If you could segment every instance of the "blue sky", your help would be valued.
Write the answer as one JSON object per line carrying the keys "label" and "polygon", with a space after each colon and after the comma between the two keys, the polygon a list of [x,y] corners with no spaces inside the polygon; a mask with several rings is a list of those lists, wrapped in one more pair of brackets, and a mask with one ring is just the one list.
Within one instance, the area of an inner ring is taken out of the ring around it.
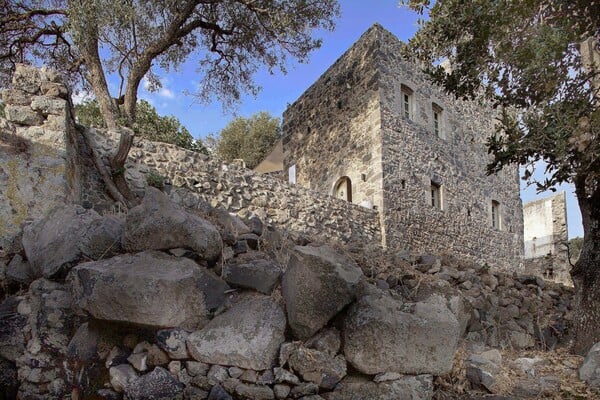
{"label": "blue sky", "polygon": [[[202,138],[211,133],[217,133],[236,115],[247,117],[259,111],[267,111],[279,118],[287,105],[294,101],[340,56],[373,24],[378,22],[402,40],[408,40],[417,30],[417,15],[405,8],[399,7],[397,0],[341,0],[341,14],[334,32],[319,31],[315,34],[323,40],[323,46],[312,54],[308,63],[299,64],[290,59],[287,76],[277,72],[271,75],[266,71],[259,71],[254,80],[263,88],[257,97],[245,96],[234,111],[225,112],[220,103],[200,104],[184,92],[193,92],[200,79],[194,63],[190,61],[183,65],[179,72],[173,72],[161,79],[163,86],[159,92],[151,93],[143,88],[140,89],[140,97],[151,102],[161,115],[175,115],[195,137]],[[567,208],[569,231],[569,237],[583,236],[579,209],[574,194],[573,185],[564,185],[558,189],[567,191]],[[537,195],[534,187],[526,188],[522,183],[521,197],[525,202],[553,194],[548,192]]]}

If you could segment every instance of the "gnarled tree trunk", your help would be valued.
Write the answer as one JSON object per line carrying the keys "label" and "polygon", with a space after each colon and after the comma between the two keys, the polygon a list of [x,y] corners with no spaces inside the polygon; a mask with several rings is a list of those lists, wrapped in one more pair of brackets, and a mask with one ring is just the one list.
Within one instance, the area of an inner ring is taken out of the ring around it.
{"label": "gnarled tree trunk", "polygon": [[577,354],[586,354],[595,343],[600,342],[600,188],[595,187],[591,196],[586,196],[585,178],[576,180],[576,193],[581,211],[584,231],[584,241],[580,256],[575,266],[571,272],[576,292],[574,310],[574,345],[572,350]]}

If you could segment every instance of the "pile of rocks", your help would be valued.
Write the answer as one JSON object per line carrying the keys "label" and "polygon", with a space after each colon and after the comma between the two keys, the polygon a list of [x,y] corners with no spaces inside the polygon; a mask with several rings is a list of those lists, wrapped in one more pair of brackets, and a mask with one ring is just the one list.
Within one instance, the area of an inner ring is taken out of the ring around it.
{"label": "pile of rocks", "polygon": [[4,270],[7,279],[29,287],[24,295],[8,297],[0,309],[0,359],[3,369],[0,384],[6,392],[32,399],[96,398],[115,399],[398,399],[432,399],[435,377],[451,373],[461,338],[475,345],[467,365],[472,388],[493,392],[488,363],[480,363],[487,346],[533,347],[545,334],[538,315],[555,311],[567,315],[569,293],[529,277],[511,277],[441,256],[395,257],[395,269],[377,273],[345,251],[326,245],[294,245],[253,217],[246,221],[205,204],[192,213],[171,201],[163,192],[149,187],[142,203],[123,215],[102,215],[75,205],[57,208],[41,220],[26,226],[22,237],[23,254],[14,255]]}
{"label": "pile of rocks", "polygon": [[[149,398],[338,399],[348,398],[348,392],[360,397],[395,398],[409,392],[417,399],[432,397],[433,377],[450,371],[465,316],[456,296],[435,293],[410,303],[397,292],[379,289],[368,282],[358,265],[345,254],[325,245],[278,247],[268,253],[262,241],[271,235],[256,218],[245,222],[227,212],[205,206],[204,218],[186,211],[157,189],[149,188],[141,204],[124,215],[98,215],[95,211],[71,205],[53,210],[46,218],[26,226],[23,235],[24,255],[15,255],[6,268],[6,277],[30,287],[26,295],[12,298],[14,323],[4,326],[0,340],[0,354],[19,378],[9,386],[24,398],[61,398],[96,395],[105,398],[145,399]],[[286,252],[287,257],[277,257],[276,252]]]}

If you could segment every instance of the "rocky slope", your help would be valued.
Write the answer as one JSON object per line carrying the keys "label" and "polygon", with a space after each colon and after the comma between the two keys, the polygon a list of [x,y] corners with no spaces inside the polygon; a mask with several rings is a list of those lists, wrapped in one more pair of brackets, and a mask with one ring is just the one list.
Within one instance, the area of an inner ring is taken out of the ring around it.
{"label": "rocky slope", "polygon": [[[482,398],[491,393],[497,398],[535,398],[561,395],[598,396],[599,350],[594,349],[579,372],[588,385],[575,379],[582,360],[553,351],[567,343],[571,290],[530,276],[509,276],[444,256],[386,253],[364,243],[346,246],[312,243],[306,238],[269,228],[256,217],[244,221],[220,209],[205,205],[203,213],[193,213],[176,204],[156,188],[148,188],[144,201],[126,214],[101,216],[92,210],[67,205],[24,227],[21,253],[8,255],[1,266],[5,298],[0,309],[0,385],[5,398],[42,399],[385,399]],[[572,372],[566,379],[558,372],[557,365]]]}

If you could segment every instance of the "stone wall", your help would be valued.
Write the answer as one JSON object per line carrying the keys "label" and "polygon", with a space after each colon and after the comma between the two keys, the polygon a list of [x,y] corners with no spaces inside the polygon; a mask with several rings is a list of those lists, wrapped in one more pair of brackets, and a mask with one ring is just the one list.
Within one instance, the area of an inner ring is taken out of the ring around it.
{"label": "stone wall", "polygon": [[[173,145],[148,141],[136,138],[126,165],[126,177],[135,192],[142,195],[148,185],[148,177],[163,178],[166,184],[164,189],[175,200],[189,209],[202,209],[204,201],[214,206],[222,206],[229,211],[245,217],[255,215],[268,224],[294,232],[328,241],[356,242],[380,244],[380,233],[379,216],[377,212],[298,186],[290,185],[283,181],[269,176],[264,176],[234,164],[226,164],[199,153],[185,150]],[[100,152],[106,154],[117,147],[118,138],[109,136],[107,132],[95,130],[91,132]],[[101,213],[114,210],[111,201],[106,196],[86,199]],[[87,175],[86,188],[101,187],[98,175]]]}
{"label": "stone wall", "polygon": [[[284,168],[295,170],[297,183],[324,193],[340,195],[335,189],[339,178],[346,176],[352,181],[352,203],[375,206],[380,211],[384,246],[409,250],[418,253],[449,253],[500,268],[513,270],[519,268],[523,251],[522,238],[523,226],[517,167],[507,168],[498,175],[487,177],[485,173],[486,164],[490,161],[485,144],[486,139],[494,130],[494,113],[484,105],[472,102],[457,101],[431,85],[418,66],[400,58],[402,43],[380,25],[374,25],[294,103],[284,112]],[[440,186],[441,208],[431,207],[432,182]],[[411,118],[405,118],[404,92],[409,95],[408,108]],[[492,205],[495,201],[499,216],[492,227]],[[438,134],[434,132],[434,108],[437,114]]]}
{"label": "stone wall", "polygon": [[524,221],[525,267],[528,272],[543,276],[545,279],[573,286],[569,273],[569,268],[567,247],[568,239],[568,230],[566,210],[566,193],[562,192],[553,196],[527,203],[523,206]]}
{"label": "stone wall", "polygon": [[0,119],[0,257],[4,253],[13,253],[18,250],[15,239],[21,230],[22,224],[29,220],[41,217],[51,208],[66,201],[76,201],[80,195],[77,143],[71,121],[69,101],[70,95],[60,76],[49,70],[40,70],[23,65],[18,65],[12,81],[12,87],[2,92],[2,100],[5,104],[6,119]]}
{"label": "stone wall", "polygon": [[352,202],[358,204],[371,204],[381,210],[383,206],[381,175],[381,143],[379,97],[379,73],[376,67],[374,53],[378,49],[374,36],[365,34],[364,38],[349,50],[334,64],[295,102],[284,112],[283,123],[284,170],[288,171],[295,164],[296,183],[324,194],[341,196],[347,199],[348,186],[335,190],[336,185],[342,177],[349,177]]}
{"label": "stone wall", "polygon": [[[449,253],[500,268],[513,270],[518,268],[523,251],[522,244],[523,225],[517,166],[506,168],[497,175],[486,176],[486,166],[490,159],[484,142],[494,130],[495,114],[485,104],[457,100],[431,84],[419,67],[404,60],[400,57],[402,43],[389,32],[381,29],[377,31],[380,37],[381,103],[382,114],[384,205],[386,216],[384,226],[388,243],[408,244],[415,252]],[[431,182],[439,185],[441,204],[440,208],[431,206]],[[410,119],[404,117],[403,88],[410,88]],[[492,201],[499,205],[499,226],[494,227],[492,221]],[[438,135],[434,130],[434,109],[438,115]]]}

